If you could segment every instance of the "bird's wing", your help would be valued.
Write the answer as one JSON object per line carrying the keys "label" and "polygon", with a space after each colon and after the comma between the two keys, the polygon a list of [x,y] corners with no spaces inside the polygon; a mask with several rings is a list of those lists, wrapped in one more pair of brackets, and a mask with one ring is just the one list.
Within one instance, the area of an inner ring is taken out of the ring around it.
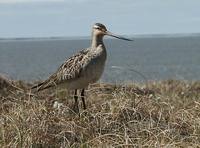
{"label": "bird's wing", "polygon": [[87,55],[89,50],[87,49],[85,49],[79,52],[75,55],[71,57],[67,60],[59,67],[57,71],[46,80],[43,82],[32,87],[32,89],[37,88],[38,91],[54,86],[55,86],[64,82],[64,81],[68,81],[73,80],[80,77],[81,73],[82,69],[83,71],[83,64],[84,66],[85,62],[83,62],[88,60],[88,56]]}

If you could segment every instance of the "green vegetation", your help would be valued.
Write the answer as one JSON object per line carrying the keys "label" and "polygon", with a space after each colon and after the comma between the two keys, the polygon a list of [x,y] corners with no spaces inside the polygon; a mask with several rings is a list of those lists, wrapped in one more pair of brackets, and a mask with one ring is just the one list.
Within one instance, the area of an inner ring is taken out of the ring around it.
{"label": "green vegetation", "polygon": [[[198,147],[200,144],[200,82],[188,82],[170,80],[159,82],[149,82],[148,87],[138,84],[117,85],[105,84],[94,84],[88,88],[86,101],[87,105],[87,110],[82,110],[80,99],[80,116],[73,112],[73,97],[72,93],[61,89],[54,89],[46,90],[32,96],[28,90],[27,92],[28,85],[21,82],[17,82],[13,83],[0,81],[0,147],[79,147],[158,147],[168,146],[169,147]],[[23,88],[22,91],[16,87]]]}

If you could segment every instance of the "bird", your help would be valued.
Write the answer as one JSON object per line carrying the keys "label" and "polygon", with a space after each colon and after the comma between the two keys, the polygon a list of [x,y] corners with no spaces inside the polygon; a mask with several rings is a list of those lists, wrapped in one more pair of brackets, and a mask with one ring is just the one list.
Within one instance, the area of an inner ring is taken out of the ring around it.
{"label": "bird", "polygon": [[74,111],[79,112],[78,98],[77,91],[81,89],[81,93],[80,96],[82,100],[83,107],[84,111],[86,109],[85,96],[85,90],[88,86],[90,84],[97,82],[101,77],[103,73],[107,57],[107,53],[106,48],[103,41],[103,37],[106,35],[109,36],[128,41],[134,41],[131,39],[129,39],[112,33],[107,30],[106,26],[100,23],[95,23],[92,28],[91,46],[88,48],[83,49],[69,58],[59,67],[55,73],[51,75],[48,79],[32,87],[31,89],[35,89],[39,91],[52,87],[57,86],[62,86],[69,90],[74,90]]}

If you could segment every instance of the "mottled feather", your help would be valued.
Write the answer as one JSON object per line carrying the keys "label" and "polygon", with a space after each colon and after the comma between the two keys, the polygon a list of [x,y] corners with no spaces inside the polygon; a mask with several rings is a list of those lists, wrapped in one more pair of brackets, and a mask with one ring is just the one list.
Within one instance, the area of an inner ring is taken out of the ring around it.
{"label": "mottled feather", "polygon": [[64,62],[53,75],[52,75],[45,81],[33,87],[32,88],[32,89],[37,88],[38,91],[54,86],[60,85],[63,86],[68,89],[82,89],[86,88],[89,84],[97,82],[100,78],[104,70],[107,55],[105,45],[104,47],[103,39],[104,35],[107,35],[121,39],[130,41],[130,39],[126,39],[126,38],[115,35],[110,32],[108,32],[106,28],[103,24],[97,23],[93,25],[92,36],[92,40],[91,45],[89,48],[82,50]]}
{"label": "mottled feather", "polygon": [[66,81],[73,81],[75,79],[79,78],[81,74],[81,72],[83,68],[83,64],[84,64],[88,63],[86,61],[88,56],[87,55],[89,51],[88,49],[83,49],[85,50],[82,50],[73,56],[68,59],[59,67],[57,71],[46,80],[43,82],[32,87],[32,89],[37,88],[38,91],[51,87],[55,86],[62,83]]}

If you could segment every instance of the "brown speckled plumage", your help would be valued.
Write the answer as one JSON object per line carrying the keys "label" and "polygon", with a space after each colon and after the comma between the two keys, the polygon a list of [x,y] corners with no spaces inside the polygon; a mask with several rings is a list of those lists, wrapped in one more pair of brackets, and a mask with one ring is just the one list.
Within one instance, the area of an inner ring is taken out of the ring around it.
{"label": "brown speckled plumage", "polygon": [[53,75],[51,75],[48,79],[41,83],[37,85],[32,87],[32,89],[37,89],[35,90],[40,91],[47,88],[55,86],[60,86],[60,85],[64,86],[68,89],[74,89],[75,91],[75,97],[74,95],[75,102],[75,106],[76,110],[78,110],[77,91],[77,89],[82,89],[81,93],[84,109],[86,108],[84,98],[84,89],[90,84],[95,82],[99,80],[104,70],[105,63],[107,55],[105,45],[104,47],[103,39],[104,35],[107,35],[121,39],[130,41],[130,39],[127,39],[123,37],[117,36],[107,31],[106,27],[103,24],[97,23],[93,26],[92,35],[92,40],[91,47],[90,47],[86,49],[82,50],[64,62]]}

